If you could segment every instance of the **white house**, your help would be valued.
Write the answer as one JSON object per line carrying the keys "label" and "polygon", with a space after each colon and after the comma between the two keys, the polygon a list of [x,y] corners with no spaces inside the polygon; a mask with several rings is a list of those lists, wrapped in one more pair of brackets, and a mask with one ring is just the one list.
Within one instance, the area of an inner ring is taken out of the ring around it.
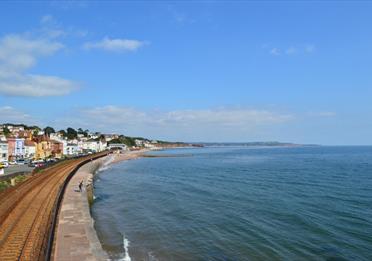
{"label": "white house", "polygon": [[79,148],[77,144],[68,143],[66,146],[66,155],[77,155],[79,152]]}
{"label": "white house", "polygon": [[8,159],[8,143],[5,141],[0,141],[0,162],[7,161]]}
{"label": "white house", "polygon": [[135,142],[136,146],[140,147],[145,145],[143,144],[145,143],[144,140],[139,139],[135,139]]}
{"label": "white house", "polygon": [[156,147],[154,144],[146,142],[144,145],[145,148],[151,148],[149,149],[154,148]]}
{"label": "white house", "polygon": [[107,147],[107,142],[99,140],[100,141],[94,140],[89,140],[84,142],[83,142],[82,146],[83,150],[87,150],[95,152],[99,152],[105,150]]}
{"label": "white house", "polygon": [[34,142],[30,140],[26,140],[24,144],[25,152],[25,157],[28,158],[34,158],[34,157],[36,153],[36,147],[35,142]]}

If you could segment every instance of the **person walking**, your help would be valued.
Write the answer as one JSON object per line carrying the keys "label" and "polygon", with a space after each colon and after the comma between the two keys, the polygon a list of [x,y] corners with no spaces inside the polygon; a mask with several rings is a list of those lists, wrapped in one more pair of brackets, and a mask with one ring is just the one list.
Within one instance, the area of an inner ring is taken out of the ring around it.
{"label": "person walking", "polygon": [[81,180],[79,184],[79,191],[82,192],[83,180]]}

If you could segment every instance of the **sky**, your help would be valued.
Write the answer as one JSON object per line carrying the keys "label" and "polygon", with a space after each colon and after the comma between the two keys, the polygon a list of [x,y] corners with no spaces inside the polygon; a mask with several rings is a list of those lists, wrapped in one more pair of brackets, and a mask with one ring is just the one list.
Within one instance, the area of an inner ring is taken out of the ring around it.
{"label": "sky", "polygon": [[49,125],[59,129],[71,127],[103,132],[176,141],[242,142],[259,141],[276,141],[312,144],[337,145],[372,145],[372,2],[364,1],[282,1],[136,1],[74,2],[70,1],[0,2],[0,122],[26,123],[43,127]]}

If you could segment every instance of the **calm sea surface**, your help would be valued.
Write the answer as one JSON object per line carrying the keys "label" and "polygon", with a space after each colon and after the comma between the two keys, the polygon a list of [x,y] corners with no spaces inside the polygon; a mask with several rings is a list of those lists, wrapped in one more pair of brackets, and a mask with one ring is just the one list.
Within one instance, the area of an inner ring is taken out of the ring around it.
{"label": "calm sea surface", "polygon": [[95,202],[92,209],[95,225],[104,247],[114,260],[163,260],[167,261],[210,260],[372,260],[372,147],[313,147],[291,148],[259,148],[223,147],[219,148],[184,149],[162,151],[155,154],[180,154],[184,157],[144,158],[120,163],[100,172],[96,178]]}

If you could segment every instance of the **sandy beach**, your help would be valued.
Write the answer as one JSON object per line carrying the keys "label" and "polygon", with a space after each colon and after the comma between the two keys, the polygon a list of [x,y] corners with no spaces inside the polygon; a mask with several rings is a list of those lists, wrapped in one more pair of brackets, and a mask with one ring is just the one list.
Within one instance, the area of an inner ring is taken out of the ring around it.
{"label": "sandy beach", "polygon": [[113,158],[110,160],[109,164],[113,164],[118,163],[123,161],[136,159],[142,157],[145,152],[152,151],[148,149],[141,149],[143,150],[133,151],[129,151],[121,153],[113,153],[113,154],[109,156]]}

